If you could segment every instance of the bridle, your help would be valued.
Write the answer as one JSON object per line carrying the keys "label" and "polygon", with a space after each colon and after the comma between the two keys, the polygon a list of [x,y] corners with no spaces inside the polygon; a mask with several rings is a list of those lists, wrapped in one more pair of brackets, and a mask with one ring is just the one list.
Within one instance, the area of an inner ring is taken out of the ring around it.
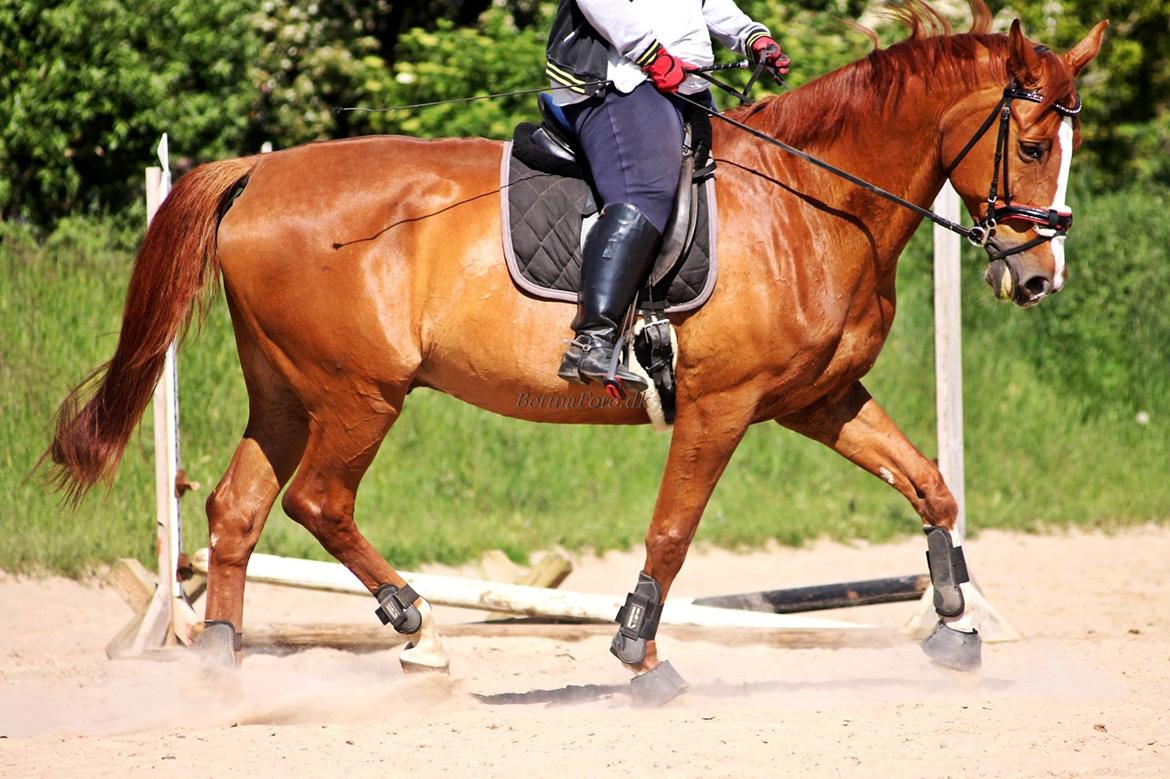
{"label": "bridle", "polygon": [[[1066,236],[1072,224],[1073,216],[1070,208],[1045,208],[1032,205],[1013,203],[1009,185],[1009,155],[1006,150],[1010,126],[1012,100],[1019,99],[1041,104],[1045,98],[1040,92],[1021,89],[1013,82],[1006,87],[999,102],[958,155],[946,168],[945,175],[949,177],[974,146],[990,128],[998,116],[1000,121],[997,133],[993,172],[985,216],[966,230],[966,236],[973,244],[987,248],[992,262],[1020,253],[1058,237]],[[1033,240],[1002,250],[992,240],[998,223],[1010,219],[1027,221],[1037,226],[1038,236]],[[1071,108],[1054,102],[1051,107],[1066,118],[1080,114],[1082,105],[1079,95]],[[1002,174],[1003,194],[998,193]]]}
{"label": "bridle", "polygon": [[[1045,99],[1040,92],[1021,89],[1012,81],[1005,89],[999,102],[946,170],[947,178],[999,117],[994,167],[986,215],[969,228],[922,207],[752,127],[722,114],[710,107],[681,94],[674,96],[700,109],[717,119],[817,166],[870,192],[914,212],[986,249],[993,262],[1066,235],[1072,224],[1072,210],[1012,203],[1009,187],[1007,143],[1010,127],[1012,101],[1018,98],[1039,104]],[[1038,238],[1006,249],[999,248],[992,239],[997,225],[1007,219],[1024,220],[1037,225]],[[1082,106],[1078,96],[1075,105],[1069,107],[1053,102],[1051,107],[1063,116],[1072,117],[1080,113]],[[1004,187],[1002,197],[999,192],[1001,173]]]}

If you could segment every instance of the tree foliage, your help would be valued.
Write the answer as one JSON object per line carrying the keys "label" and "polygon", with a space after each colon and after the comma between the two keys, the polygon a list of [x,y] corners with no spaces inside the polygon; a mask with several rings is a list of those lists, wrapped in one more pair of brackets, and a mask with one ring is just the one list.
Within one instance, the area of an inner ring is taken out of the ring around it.
{"label": "tree foliage", "polygon": [[257,120],[249,140],[256,144],[273,138],[286,146],[348,133],[348,127],[332,109],[336,106],[365,102],[378,92],[387,72],[377,23],[387,15],[389,2],[354,4],[337,0],[317,0],[308,3],[297,0],[268,0],[252,16],[253,29],[261,41],[259,56],[250,74],[257,91]]}
{"label": "tree foliage", "polygon": [[[135,201],[142,169],[161,131],[170,132],[173,151],[197,161],[256,151],[265,140],[280,148],[312,140],[373,132],[504,137],[517,122],[534,116],[534,98],[526,96],[388,112],[337,112],[336,107],[381,108],[518,90],[543,85],[543,42],[556,4],[550,0],[432,0],[408,3],[379,0],[358,4],[332,0],[222,0],[213,4],[191,0],[0,0],[0,218],[21,218],[45,225],[64,214],[118,210]],[[1095,160],[1099,184],[1137,178],[1170,183],[1170,109],[1164,97],[1170,87],[1170,0],[1123,3],[1118,0],[991,0],[1000,28],[1019,15],[1031,36],[1060,49],[1069,47],[1102,17],[1114,21],[1100,58],[1082,78],[1086,155]],[[861,17],[878,26],[873,3],[862,0],[740,0],[745,12],[768,25],[794,59],[792,87],[867,53],[871,44],[851,23]],[[962,15],[962,2],[938,0],[939,6]],[[884,42],[901,34],[881,29]]]}
{"label": "tree foliage", "polygon": [[173,148],[205,158],[235,154],[248,121],[252,96],[244,75],[257,47],[246,16],[249,3],[233,0],[209,3],[198,0],[66,0],[62,2],[0,3],[0,117],[6,117],[0,133],[0,216],[43,222],[61,214],[92,212],[124,206],[138,189],[143,166],[162,131],[170,132]]}
{"label": "tree foliage", "polygon": [[[543,85],[544,23],[520,28],[511,13],[499,6],[487,10],[474,28],[441,21],[433,31],[417,28],[401,36],[392,77],[384,81],[375,106],[393,106],[447,100],[524,90]],[[500,138],[508,135],[519,119],[531,118],[535,111],[535,94],[508,98],[449,104],[411,110],[364,114],[369,131],[402,133],[425,136],[481,135]]]}
{"label": "tree foliage", "polygon": [[1099,57],[1080,78],[1079,90],[1085,107],[1081,120],[1087,153],[1096,159],[1099,184],[1115,185],[1134,178],[1170,184],[1170,102],[1165,98],[1170,92],[1170,0],[1077,0],[1048,0],[1044,2],[1012,0],[1001,7],[999,16],[1020,16],[1030,36],[1062,51],[1077,43],[1095,23],[1105,18],[1111,21]]}

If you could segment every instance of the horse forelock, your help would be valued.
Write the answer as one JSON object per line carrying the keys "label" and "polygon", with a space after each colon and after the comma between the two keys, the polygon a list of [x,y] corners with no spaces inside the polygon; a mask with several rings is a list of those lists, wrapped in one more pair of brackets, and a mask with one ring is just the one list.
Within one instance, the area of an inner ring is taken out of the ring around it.
{"label": "horse forelock", "polygon": [[[1078,100],[1075,82],[1075,77],[1072,71],[1060,56],[1045,48],[1041,53],[1045,66],[1046,73],[1044,83],[1042,87],[1043,101],[1038,105],[1044,116],[1056,113],[1048,110],[1055,103],[1071,109]],[[1073,116],[1074,126],[1079,126],[1079,116]]]}

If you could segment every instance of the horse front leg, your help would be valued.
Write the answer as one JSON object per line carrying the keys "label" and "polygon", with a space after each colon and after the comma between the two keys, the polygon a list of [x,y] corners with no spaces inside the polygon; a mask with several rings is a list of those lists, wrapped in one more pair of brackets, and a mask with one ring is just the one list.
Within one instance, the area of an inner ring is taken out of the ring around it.
{"label": "horse front leg", "polygon": [[814,405],[796,414],[778,418],[777,422],[828,446],[857,465],[891,485],[907,498],[923,521],[927,540],[927,557],[934,593],[934,606],[939,619],[933,632],[922,642],[923,650],[938,663],[961,670],[974,670],[981,665],[981,642],[965,603],[972,591],[960,540],[952,535],[958,509],[957,503],[937,467],[912,444],[858,381],[841,396]]}
{"label": "horse front leg", "polygon": [[636,586],[618,615],[619,628],[611,647],[612,653],[637,675],[631,683],[631,693],[636,706],[659,706],[684,692],[686,684],[668,662],[660,661],[655,638],[659,616],[672,583],[680,570],[709,498],[751,420],[751,405],[720,394],[681,406],[676,422],[653,516],[645,538],[646,558]]}

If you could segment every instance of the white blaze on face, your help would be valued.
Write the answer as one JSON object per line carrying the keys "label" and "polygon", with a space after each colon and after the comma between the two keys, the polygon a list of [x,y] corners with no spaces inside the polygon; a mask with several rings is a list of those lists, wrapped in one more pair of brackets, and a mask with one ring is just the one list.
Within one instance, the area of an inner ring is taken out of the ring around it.
{"label": "white blaze on face", "polygon": [[[1058,134],[1057,151],[1060,156],[1060,170],[1056,193],[1051,208],[1058,210],[1069,209],[1066,203],[1068,182],[1074,145],[1073,117],[1063,117]],[[1054,291],[1059,290],[1066,281],[1066,271],[1064,249],[1065,236],[1061,235],[1053,238],[1050,243],[1054,260],[1053,279]],[[1056,232],[1043,227],[1039,232],[1043,235],[1052,235]]]}

